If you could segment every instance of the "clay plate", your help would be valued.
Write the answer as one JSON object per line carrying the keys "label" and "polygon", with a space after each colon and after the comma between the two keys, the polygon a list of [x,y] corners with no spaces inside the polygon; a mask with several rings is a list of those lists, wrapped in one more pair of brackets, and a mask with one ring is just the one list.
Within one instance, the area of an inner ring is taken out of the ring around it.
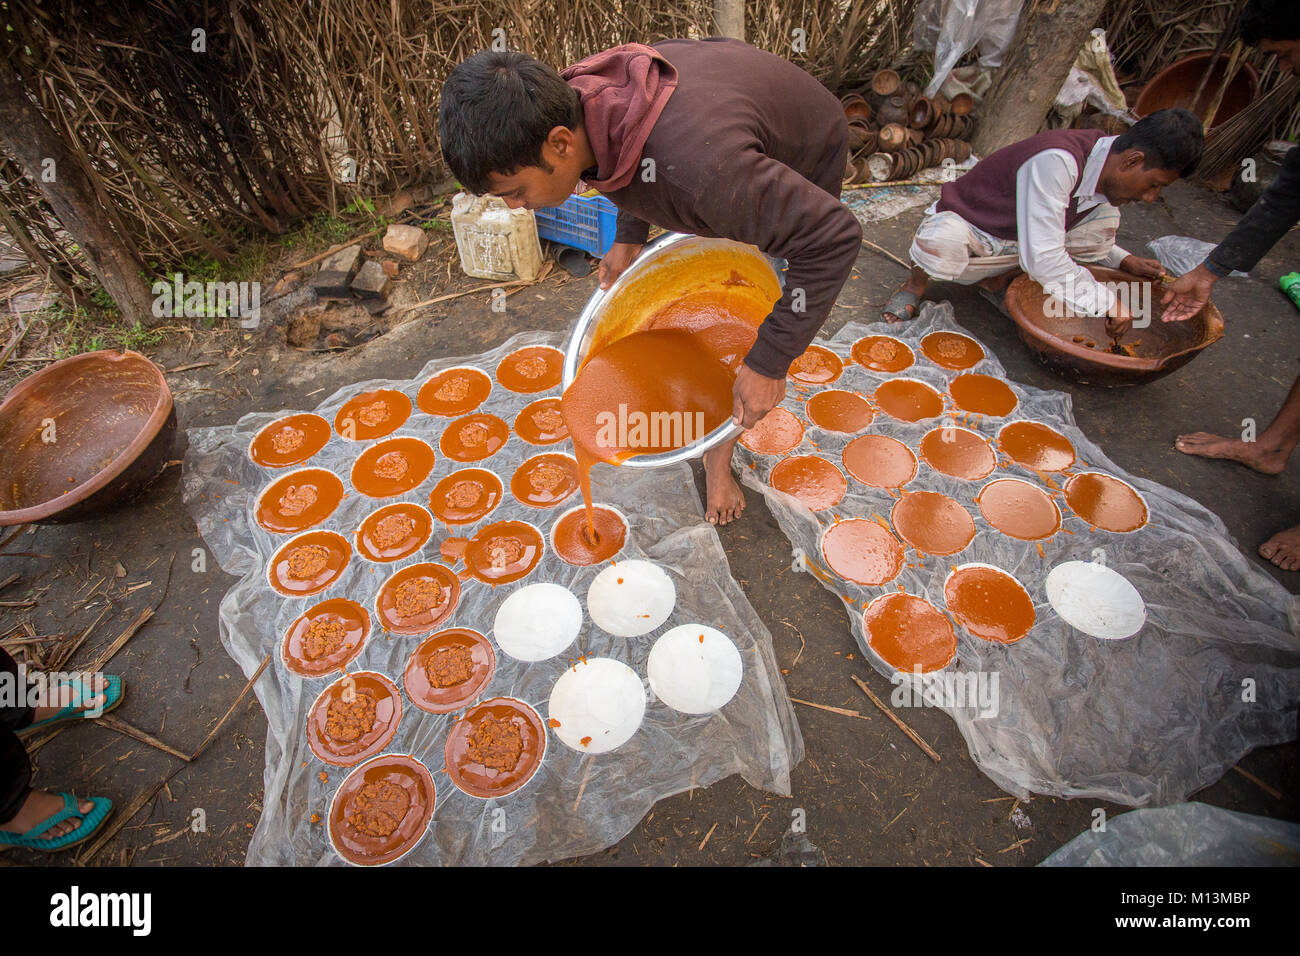
{"label": "clay plate", "polygon": [[[420,644],[410,657],[405,670],[404,683],[407,695],[418,708],[432,714],[444,714],[459,710],[476,697],[490,681],[495,671],[496,655],[490,643],[484,635],[467,628],[453,628],[438,632]],[[432,686],[426,670],[426,662],[431,655],[449,648],[464,648],[472,660],[472,668],[469,678],[459,683],[444,687]]]}
{"label": "clay plate", "polygon": [[[336,598],[319,603],[297,618],[290,626],[281,645],[281,656],[288,669],[304,677],[315,678],[342,669],[359,655],[370,632],[370,615],[360,604],[346,599]],[[347,632],[340,648],[333,653],[314,660],[308,660],[303,653],[303,638],[313,621],[321,618],[342,623]]]}
{"label": "clay plate", "polygon": [[[530,781],[540,766],[546,750],[547,734],[540,716],[533,707],[515,698],[499,697],[487,700],[469,710],[452,727],[444,748],[446,772],[453,785],[469,795],[485,799],[503,796],[516,792]],[[520,730],[523,748],[518,762],[513,769],[501,770],[490,769],[472,759],[468,753],[470,739],[480,722],[489,715],[499,721],[509,722]]]}
{"label": "clay plate", "polygon": [[[382,751],[394,737],[402,715],[402,703],[397,687],[384,675],[370,671],[360,671],[346,675],[328,686],[317,698],[309,712],[307,723],[307,735],[310,749],[323,762],[336,766],[352,766]],[[376,704],[374,725],[356,740],[343,742],[330,737],[327,732],[329,709],[332,703],[344,702],[349,695],[360,695],[367,692],[374,697]]]}
{"label": "clay plate", "polygon": [[[342,783],[332,799],[327,819],[330,842],[341,858],[350,863],[363,866],[389,864],[399,859],[419,844],[426,832],[435,806],[436,796],[432,777],[427,768],[412,756],[403,754],[383,754],[357,767]],[[394,784],[407,791],[411,803],[394,834],[384,838],[369,837],[358,832],[346,819],[352,801],[366,784],[385,781]]]}

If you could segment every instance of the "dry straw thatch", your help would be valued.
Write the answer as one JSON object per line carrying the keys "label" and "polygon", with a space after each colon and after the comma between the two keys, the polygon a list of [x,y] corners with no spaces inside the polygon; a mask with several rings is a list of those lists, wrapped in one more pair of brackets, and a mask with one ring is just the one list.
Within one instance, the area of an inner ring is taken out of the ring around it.
{"label": "dry straw thatch", "polygon": [[[357,197],[445,177],[437,140],[437,99],[442,80],[457,62],[503,35],[506,45],[560,66],[617,43],[709,34],[712,14],[710,0],[608,0],[485,0],[481,2],[350,0],[215,0],[205,6],[176,0],[140,0],[127,4],[101,4],[91,0],[9,0],[0,10],[0,39],[27,92],[77,158],[122,242],[147,270],[160,270],[194,255],[227,260],[248,235],[281,233],[311,212],[336,211]],[[864,82],[875,68],[897,60],[908,47],[915,0],[768,0],[748,3],[749,41],[798,62],[831,87]],[[88,286],[88,276],[69,237],[62,231],[23,169],[0,152],[0,222],[57,284]],[[195,29],[203,29],[205,52],[195,52]]]}

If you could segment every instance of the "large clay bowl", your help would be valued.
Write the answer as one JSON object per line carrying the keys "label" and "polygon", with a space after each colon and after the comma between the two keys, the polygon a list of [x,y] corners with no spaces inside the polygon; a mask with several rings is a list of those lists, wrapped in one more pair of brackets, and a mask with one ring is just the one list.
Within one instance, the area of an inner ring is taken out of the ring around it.
{"label": "large clay bowl", "polygon": [[[1083,383],[1112,387],[1137,385],[1157,379],[1185,365],[1224,334],[1221,312],[1211,303],[1187,321],[1166,323],[1160,319],[1160,302],[1168,283],[1141,279],[1119,270],[1091,266],[1087,267],[1101,281],[1150,283],[1151,322],[1144,328],[1134,328],[1121,339],[1121,344],[1138,343],[1134,355],[1110,353],[1104,317],[1060,317],[1048,314],[1048,298],[1040,284],[1023,274],[1012,282],[1006,294],[1006,304],[1024,341],[1044,364],[1067,377]],[[1087,348],[1087,341],[1093,341],[1095,348]]]}
{"label": "large clay bowl", "polygon": [[54,363],[15,385],[0,405],[0,492],[0,526],[30,523],[57,523],[83,520],[142,490],[161,472],[171,450],[176,428],[172,395],[161,370],[138,352],[106,350],[83,354]]}
{"label": "large clay bowl", "polygon": [[[1196,90],[1213,54],[1204,52],[1186,57],[1172,64],[1154,77],[1141,92],[1134,107],[1134,113],[1141,118],[1161,109],[1179,107],[1189,109],[1203,119],[1223,80],[1229,57],[1222,55],[1214,64],[1200,96],[1193,104]],[[1258,73],[1250,63],[1243,63],[1229,84],[1209,129],[1217,127],[1249,105],[1257,95],[1259,83]]]}

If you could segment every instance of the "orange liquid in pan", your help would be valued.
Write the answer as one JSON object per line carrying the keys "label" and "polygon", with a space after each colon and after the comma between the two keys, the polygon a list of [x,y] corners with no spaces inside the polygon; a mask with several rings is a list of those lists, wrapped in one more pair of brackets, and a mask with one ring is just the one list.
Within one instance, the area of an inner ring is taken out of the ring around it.
{"label": "orange liquid in pan", "polygon": [[324,418],[314,414],[299,414],[289,416],[270,423],[258,432],[250,446],[250,458],[256,463],[264,466],[277,468],[299,464],[307,460],[323,448],[331,436],[330,426]]}
{"label": "orange liquid in pan", "polygon": [[496,372],[497,379],[503,387],[518,393],[536,393],[558,386],[562,380],[564,356],[559,350],[544,345],[520,349],[505,357],[498,366]]}
{"label": "orange liquid in pan", "polygon": [[821,546],[824,559],[833,572],[850,582],[872,586],[886,583],[897,576],[903,564],[903,548],[895,537],[874,520],[862,518],[840,521],[828,528],[823,536]]}
{"label": "orange liquid in pan", "polygon": [[1014,461],[1024,467],[1038,472],[1058,472],[1070,467],[1074,463],[1076,456],[1072,443],[1063,435],[1048,426],[1033,421],[1021,421],[1007,424],[1000,431],[998,437],[998,447]]}
{"label": "orange liquid in pan", "polygon": [[596,531],[594,542],[587,529],[585,510],[573,510],[562,516],[556,524],[552,533],[553,544],[560,558],[569,564],[577,566],[590,566],[613,558],[621,551],[626,539],[627,525],[619,514],[611,509],[594,505],[593,515]]}
{"label": "orange liquid in pan", "polygon": [[785,458],[774,466],[769,476],[769,483],[772,487],[795,497],[813,511],[824,510],[838,504],[847,490],[847,483],[843,474],[833,463],[814,455]]}
{"label": "orange liquid in pan", "polygon": [[989,524],[1007,536],[1023,540],[1039,540],[1051,537],[1060,529],[1061,519],[1059,510],[1049,494],[1036,486],[1017,479],[1001,479],[991,482],[982,489],[976,502]]}
{"label": "orange liquid in pan", "polygon": [[1018,400],[1010,387],[1004,382],[991,376],[976,374],[964,374],[956,377],[948,386],[956,407],[964,411],[995,417],[1008,415],[1018,405]]}
{"label": "orange liquid in pan", "polygon": [[905,492],[893,508],[891,520],[896,532],[919,552],[935,555],[949,555],[961,551],[973,540],[976,530],[973,518],[959,502],[945,495],[927,491]]}
{"label": "orange liquid in pan", "polygon": [[502,521],[483,526],[467,544],[463,556],[467,570],[474,577],[491,585],[507,583],[521,579],[533,570],[542,557],[544,547],[541,533],[530,524],[520,521]]}
{"label": "orange liquid in pan", "polygon": [[984,352],[980,345],[972,339],[958,333],[941,331],[928,334],[921,341],[922,353],[932,362],[944,368],[952,370],[964,370],[972,367],[984,358]]}
{"label": "orange liquid in pan", "polygon": [[305,530],[327,519],[342,501],[344,494],[342,481],[332,472],[322,469],[302,469],[283,476],[267,487],[260,496],[256,511],[256,520],[263,528],[274,533],[292,533]]}
{"label": "orange liquid in pan", "polygon": [[577,462],[571,456],[560,454],[541,454],[528,459],[519,466],[511,480],[511,492],[522,503],[533,508],[550,508],[564,501],[576,491],[579,483]]}
{"label": "orange liquid in pan", "polygon": [[1088,472],[1071,476],[1064,489],[1067,502],[1076,515],[1095,527],[1114,532],[1132,532],[1146,525],[1149,513],[1144,501],[1132,487],[1120,480],[1100,473]]}
{"label": "orange liquid in pan", "polygon": [[[596,533],[591,512],[590,469],[597,461],[617,464],[634,455],[661,453],[681,446],[675,442],[685,436],[686,422],[691,422],[692,439],[704,436],[695,434],[696,413],[702,413],[704,434],[731,418],[734,375],[689,332],[679,329],[662,329],[634,333],[617,340],[590,358],[562,397],[563,416],[574,443],[581,489],[587,507],[589,531]],[[639,419],[660,425],[636,429]],[[675,432],[671,425],[674,413],[679,424]]]}
{"label": "orange liquid in pan", "polygon": [[900,340],[887,336],[867,336],[855,342],[851,350],[851,357],[856,363],[869,370],[881,372],[895,373],[905,370],[914,363],[915,357],[910,347]]}
{"label": "orange liquid in pan", "polygon": [[740,438],[740,444],[759,454],[783,455],[797,447],[803,440],[804,428],[798,417],[786,409],[779,406],[774,408],[752,428],[745,431]]}
{"label": "orange liquid in pan", "polygon": [[867,485],[880,488],[897,488],[909,482],[917,474],[917,458],[906,445],[890,437],[877,435],[866,435],[853,440],[843,449],[842,458],[845,468],[853,477]]}
{"label": "orange liquid in pan", "polygon": [[347,440],[366,441],[385,436],[396,430],[410,417],[411,403],[405,394],[395,390],[381,389],[356,395],[342,406],[336,416],[334,429]]}
{"label": "orange liquid in pan", "polygon": [[996,457],[989,443],[979,435],[967,429],[945,426],[931,431],[922,437],[919,446],[921,457],[934,469],[950,476],[966,480],[973,480],[985,477],[996,468]]}
{"label": "orange liquid in pan", "polygon": [[921,598],[896,591],[873,600],[864,612],[863,620],[869,646],[888,664],[897,670],[910,673],[918,670],[924,673],[943,669],[956,654],[957,642],[951,622],[933,605]]}
{"label": "orange liquid in pan", "polygon": [[417,406],[426,414],[448,417],[462,416],[474,410],[485,401],[492,389],[492,382],[487,374],[475,368],[453,368],[434,376],[423,385],[417,395]]}
{"label": "orange liquid in pan", "polygon": [[1027,593],[1015,578],[1001,570],[984,566],[969,565],[955,569],[945,584],[945,598],[948,609],[965,629],[974,636],[1001,643],[1012,643],[1024,637],[1035,623],[1034,605]]}
{"label": "orange liquid in pan", "polygon": [[568,437],[568,431],[563,419],[560,399],[554,398],[545,398],[525,406],[515,418],[514,427],[516,434],[527,443],[535,445],[550,445],[561,441]]}
{"label": "orange liquid in pan", "polygon": [[820,385],[831,383],[840,377],[843,369],[843,363],[835,353],[821,346],[812,345],[790,365],[788,377],[803,384]]}
{"label": "orange liquid in pan", "polygon": [[432,448],[424,441],[410,437],[398,437],[379,442],[366,449],[357,459],[352,468],[351,479],[353,486],[364,496],[377,498],[390,497],[405,493],[421,484],[430,475],[435,463],[435,456]]}
{"label": "orange liquid in pan", "polygon": [[495,415],[484,413],[476,413],[453,421],[444,432],[440,440],[440,448],[446,457],[459,462],[477,462],[492,456],[505,444],[509,436],[509,429],[505,421]]}
{"label": "orange liquid in pan", "polygon": [[812,424],[829,431],[850,434],[857,433],[868,427],[874,419],[874,411],[869,402],[855,393],[842,390],[828,389],[812,395],[805,405],[806,414]]}
{"label": "orange liquid in pan", "polygon": [[899,421],[914,422],[939,416],[943,410],[943,401],[939,393],[924,383],[916,380],[899,378],[886,381],[877,387],[874,397],[876,406],[882,411]]}
{"label": "orange liquid in pan", "polygon": [[502,481],[492,472],[483,469],[469,468],[451,473],[439,481],[431,493],[429,501],[430,509],[437,519],[447,525],[457,525],[473,523],[490,513],[501,500],[503,493]]}

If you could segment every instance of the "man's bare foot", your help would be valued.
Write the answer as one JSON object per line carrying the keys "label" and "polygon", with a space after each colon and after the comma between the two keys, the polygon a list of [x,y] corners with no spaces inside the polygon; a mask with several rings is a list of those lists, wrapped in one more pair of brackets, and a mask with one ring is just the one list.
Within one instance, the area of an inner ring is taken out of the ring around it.
{"label": "man's bare foot", "polygon": [[1179,436],[1175,443],[1176,449],[1183,453],[1206,458],[1232,460],[1265,474],[1272,475],[1280,474],[1285,468],[1289,455],[1283,455],[1279,450],[1267,448],[1260,442],[1248,442],[1227,438],[1204,432],[1199,432]]}
{"label": "man's bare foot", "polygon": [[740,487],[731,472],[730,464],[735,441],[731,440],[705,453],[703,460],[706,477],[706,519],[713,525],[725,525],[739,517],[745,508],[745,500]]}
{"label": "man's bare foot", "polygon": [[[54,717],[59,711],[73,702],[77,691],[76,683],[65,683],[46,691],[53,690],[53,700],[43,701],[41,705],[34,708],[33,723]],[[96,693],[94,696],[84,699],[79,709],[83,711],[94,710],[105,705],[106,699],[102,693]],[[89,680],[92,691],[102,692],[107,683],[102,675],[86,675],[81,679]]]}
{"label": "man's bare foot", "polygon": [[913,266],[906,283],[897,290],[883,309],[881,315],[883,320],[891,323],[909,320],[917,314],[920,300],[928,288],[929,277],[921,267]]}
{"label": "man's bare foot", "polygon": [[1300,571],[1300,524],[1277,533],[1259,547],[1258,553],[1263,557],[1283,570],[1292,571]]}
{"label": "man's bare foot", "polygon": [[[0,825],[0,830],[23,834],[63,809],[64,802],[61,796],[42,790],[33,790],[15,817],[8,822]],[[34,836],[40,839],[56,839],[76,829],[82,822],[82,817],[71,817]],[[85,814],[92,812],[95,805],[88,800],[78,800],[78,809]]]}

